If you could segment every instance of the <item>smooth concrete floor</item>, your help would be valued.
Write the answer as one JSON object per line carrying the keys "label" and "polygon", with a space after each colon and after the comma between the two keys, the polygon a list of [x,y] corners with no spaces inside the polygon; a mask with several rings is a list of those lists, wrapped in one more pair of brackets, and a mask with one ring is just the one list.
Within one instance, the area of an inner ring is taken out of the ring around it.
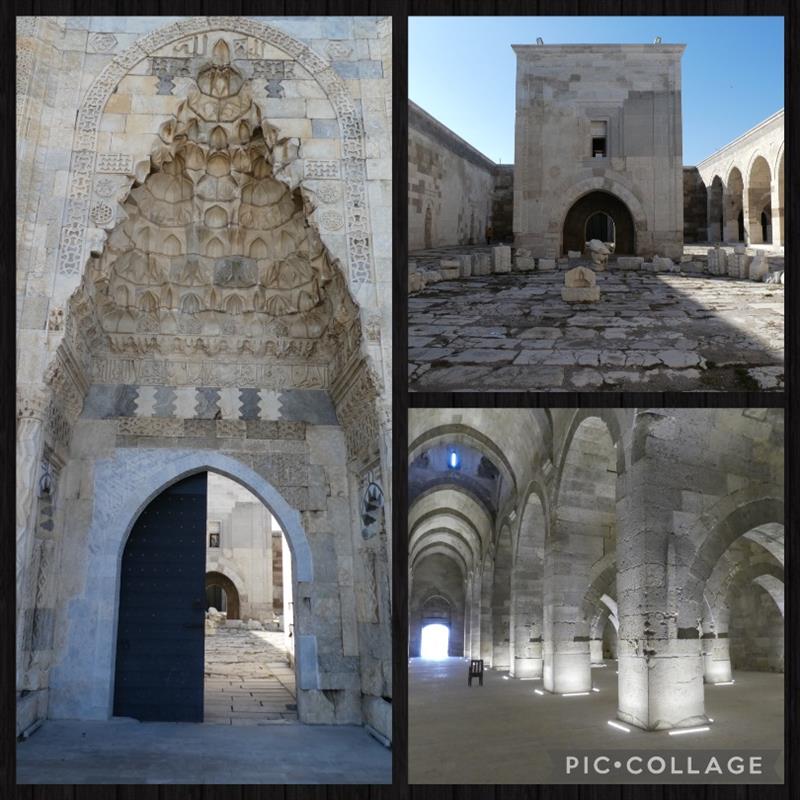
{"label": "smooth concrete floor", "polygon": [[137,722],[121,718],[108,721],[48,721],[28,740],[17,745],[17,783],[26,784],[319,784],[390,783],[392,778],[391,752],[358,726],[273,725],[240,727],[211,724]]}
{"label": "smooth concrete floor", "polygon": [[[566,697],[548,694],[536,695],[534,689],[543,687],[541,680],[522,681],[502,678],[507,673],[488,669],[482,686],[467,687],[467,662],[460,658],[432,661],[414,658],[409,665],[409,784],[527,784],[572,782],[560,766],[555,768],[549,753],[554,750],[651,750],[661,755],[678,750],[784,749],[783,693],[784,674],[736,672],[734,686],[706,686],[706,714],[714,720],[710,732],[672,736],[664,732],[648,732],[633,728],[629,734],[608,727],[608,720],[616,720],[617,696],[616,663],[608,660],[606,668],[592,669],[594,686],[601,690],[588,696]],[[783,755],[780,759],[781,780],[783,775]]]}

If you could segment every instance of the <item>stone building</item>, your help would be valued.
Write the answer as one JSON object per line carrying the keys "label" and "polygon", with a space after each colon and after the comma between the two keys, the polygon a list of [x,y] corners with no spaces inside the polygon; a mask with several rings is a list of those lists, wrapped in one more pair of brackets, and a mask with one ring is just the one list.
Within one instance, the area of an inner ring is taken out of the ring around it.
{"label": "stone building", "polygon": [[486,228],[491,225],[496,241],[511,237],[511,203],[513,176],[510,166],[497,165],[413,102],[409,102],[409,174],[409,251],[455,245],[476,245],[485,243]]}
{"label": "stone building", "polygon": [[215,473],[210,473],[208,479],[207,532],[206,543],[206,605],[226,613],[228,619],[252,620],[283,627],[284,608],[291,604],[291,581],[287,586],[287,597],[284,598],[283,574],[291,574],[291,564],[285,571],[284,560],[291,555],[279,526],[267,508],[255,496],[242,486]]}
{"label": "stone building", "polygon": [[551,257],[582,249],[588,239],[615,240],[617,254],[680,258],[683,241],[681,82],[680,61],[685,45],[591,45],[513,45],[517,58],[515,148],[514,228],[515,244],[530,249],[536,257]]}
{"label": "stone building", "polygon": [[[17,124],[17,664],[18,732],[44,718],[107,719],[113,714],[121,570],[145,521],[205,490],[205,480],[191,478],[217,472],[248,488],[279,522],[291,552],[291,583],[298,711],[301,722],[366,724],[390,739],[391,299],[391,26],[389,18],[141,17],[18,17]],[[205,506],[188,539],[205,554]]]}
{"label": "stone building", "polygon": [[707,203],[707,242],[744,242],[748,244],[770,244],[777,248],[785,245],[784,206],[784,110],[777,112],[703,160],[697,167],[703,186],[695,194]]}
{"label": "stone building", "polygon": [[[762,680],[761,673],[783,671],[784,549],[783,472],[783,410],[424,409],[409,412],[409,539],[410,757],[412,782],[459,780],[491,782],[519,756],[510,743],[530,734],[530,694],[575,696],[576,706],[553,706],[561,715],[557,731],[546,728],[545,715],[537,718],[543,750],[561,737],[583,736],[573,747],[607,746],[607,714],[589,700],[603,678],[602,692],[617,698],[614,722],[646,732],[711,725],[720,684]],[[483,660],[489,674],[485,701],[467,694],[464,660],[453,660],[425,679],[424,662],[418,661],[421,629],[434,622],[450,629],[449,656]],[[769,713],[782,708],[782,678],[756,690],[765,715],[750,718],[726,705],[725,747],[746,741],[748,726],[782,746],[783,724],[771,725]],[[473,729],[476,713],[484,714],[479,723],[493,734],[460,749],[449,731]],[[445,759],[436,742],[446,742],[448,762],[468,771],[468,778],[436,772]],[[538,680],[524,694],[508,680]],[[482,758],[480,741],[492,739]],[[496,719],[487,708],[505,709]],[[517,695],[525,705],[512,712]]]}

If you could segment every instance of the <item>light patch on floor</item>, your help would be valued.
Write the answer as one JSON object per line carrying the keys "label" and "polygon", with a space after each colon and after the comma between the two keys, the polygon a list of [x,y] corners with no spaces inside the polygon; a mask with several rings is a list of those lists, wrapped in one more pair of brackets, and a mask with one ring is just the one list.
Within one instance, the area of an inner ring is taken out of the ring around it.
{"label": "light patch on floor", "polygon": [[240,725],[286,724],[298,721],[294,671],[288,660],[284,645],[284,634],[279,632],[238,629],[227,629],[223,627],[205,638],[204,723]]}

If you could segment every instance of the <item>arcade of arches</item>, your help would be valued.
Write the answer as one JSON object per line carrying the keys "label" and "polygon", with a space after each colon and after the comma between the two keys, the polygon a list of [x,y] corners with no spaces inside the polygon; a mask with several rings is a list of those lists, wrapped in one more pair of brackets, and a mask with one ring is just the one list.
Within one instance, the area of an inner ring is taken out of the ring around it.
{"label": "arcade of arches", "polygon": [[[783,411],[776,409],[678,410],[674,409],[592,410],[427,409],[409,412],[409,734],[410,782],[547,782],[555,777],[545,751],[560,747],[609,747],[610,721],[627,729],[624,746],[647,749],[668,746],[668,731],[707,728],[691,743],[704,747],[782,747],[784,637]],[[421,633],[431,623],[449,626],[449,658],[435,662],[420,658]],[[467,659],[482,659],[487,675],[483,687],[467,687]],[[514,744],[523,739],[531,746],[522,760]]]}
{"label": "arcade of arches", "polygon": [[391,508],[391,253],[389,236],[391,197],[391,25],[388,17],[254,18],[242,17],[154,18],[18,17],[18,173],[17,598],[17,733],[60,719],[107,720],[113,715],[120,566],[126,546],[171,493],[180,499],[169,513],[193,503],[183,486],[204,473],[234,480],[284,532],[285,548],[261,531],[265,559],[242,565],[221,521],[221,546],[212,547],[204,513],[186,516],[185,548],[200,548],[192,597],[175,592],[175,602],[204,613],[204,581],[227,592],[226,613],[290,636],[300,722],[363,726],[385,745],[391,738],[390,532]]}

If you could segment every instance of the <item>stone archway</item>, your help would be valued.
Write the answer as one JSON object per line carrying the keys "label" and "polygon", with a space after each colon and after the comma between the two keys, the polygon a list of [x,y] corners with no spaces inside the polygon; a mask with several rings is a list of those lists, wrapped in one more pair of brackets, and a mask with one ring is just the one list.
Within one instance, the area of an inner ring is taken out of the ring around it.
{"label": "stone archway", "polygon": [[600,213],[611,219],[615,235],[615,254],[634,254],[636,245],[634,219],[628,207],[620,198],[609,192],[596,190],[584,195],[574,202],[567,213],[562,230],[562,253],[572,250],[582,252],[585,247],[588,223]]}
{"label": "stone archway", "polygon": [[220,572],[214,571],[206,572],[205,580],[205,584],[207,595],[207,605],[209,605],[208,592],[210,588],[215,587],[219,589],[224,593],[226,600],[226,608],[224,609],[217,607],[219,611],[225,610],[228,619],[232,620],[236,620],[240,619],[240,598],[238,590],[232,580]]}
{"label": "stone archway", "polygon": [[[314,574],[312,552],[299,514],[264,477],[237,459],[214,451],[156,449],[118,450],[112,458],[97,462],[94,472],[94,506],[87,534],[88,550],[85,583],[82,593],[69,602],[66,642],[61,659],[52,669],[50,714],[52,718],[107,719],[111,716],[114,692],[113,681],[117,632],[116,626],[122,556],[130,531],[141,513],[153,499],[174,483],[199,472],[216,472],[243,485],[265,505],[280,524],[292,554],[293,588],[312,583]],[[307,633],[308,621],[296,606],[294,622],[298,709],[303,721],[302,692],[319,688],[319,669],[316,634]],[[294,595],[299,600],[309,593],[305,590]]]}

